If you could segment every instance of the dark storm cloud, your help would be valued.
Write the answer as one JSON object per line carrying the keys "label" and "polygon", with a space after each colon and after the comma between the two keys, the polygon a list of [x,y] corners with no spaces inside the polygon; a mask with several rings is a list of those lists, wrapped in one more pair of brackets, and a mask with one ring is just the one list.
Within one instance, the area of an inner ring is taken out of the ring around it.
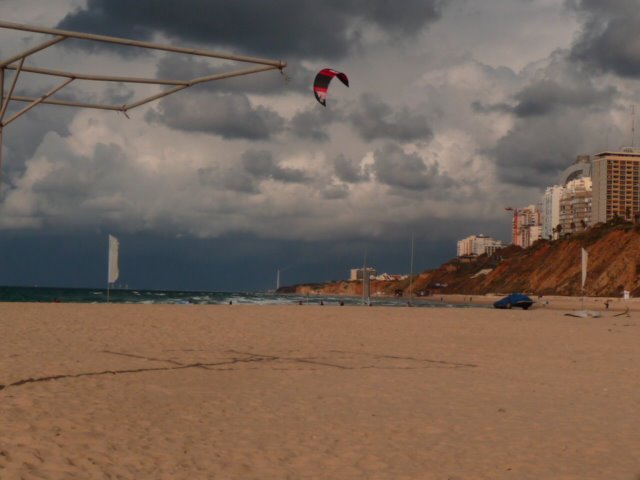
{"label": "dark storm cloud", "polygon": [[552,114],[564,108],[580,108],[594,111],[610,109],[619,93],[615,87],[609,86],[602,89],[595,88],[590,82],[569,82],[561,83],[557,81],[544,79],[531,84],[513,96],[514,105],[506,103],[488,104],[476,101],[471,104],[473,111],[480,114],[509,113],[521,118]]}
{"label": "dark storm cloud", "polygon": [[370,180],[370,174],[367,168],[366,170],[360,161],[355,161],[347,158],[341,154],[335,158],[333,163],[334,171],[338,179],[347,183],[358,183]]}
{"label": "dark storm cloud", "polygon": [[451,186],[452,182],[450,178],[439,173],[439,166],[436,161],[428,165],[417,153],[406,153],[398,146],[394,144],[387,144],[381,149],[377,150],[374,154],[373,171],[378,181],[383,184],[405,190],[423,191],[436,187],[444,187]]}
{"label": "dark storm cloud", "polygon": [[640,10],[637,0],[609,0],[605,2],[601,0],[569,0],[568,4],[584,17],[582,32],[575,42],[570,53],[570,58],[581,63],[589,68],[604,72],[611,72],[621,76],[632,77],[640,77]]}
{"label": "dark storm cloud", "polygon": [[411,111],[406,107],[402,107],[396,110],[379,100],[374,95],[366,94],[361,97],[359,108],[350,116],[353,127],[362,138],[368,141],[385,138],[402,142],[419,141],[428,141],[432,139],[433,133],[425,116]]}
{"label": "dark storm cloud", "polygon": [[283,167],[278,164],[274,159],[271,152],[263,150],[249,150],[242,155],[242,163],[246,172],[258,179],[271,179],[285,183],[306,183],[309,179],[304,171],[298,169]]}
{"label": "dark storm cloud", "polygon": [[235,94],[202,95],[196,92],[183,93],[177,99],[175,95],[163,99],[155,110],[150,111],[146,117],[147,121],[161,123],[178,130],[216,134],[228,139],[239,139],[259,140],[268,139],[284,130],[284,120],[279,114],[272,110],[261,106],[253,107],[245,95]]}
{"label": "dark storm cloud", "polygon": [[513,113],[514,107],[507,103],[488,104],[478,101],[474,101],[471,105],[473,111],[477,113],[483,114],[502,113]]}
{"label": "dark storm cloud", "polygon": [[563,107],[577,107],[596,108],[600,106],[610,107],[617,93],[615,87],[610,87],[600,90],[587,83],[577,84],[561,84],[552,80],[543,80],[527,87],[515,95],[516,105],[513,110],[516,116],[523,117],[548,114]]}
{"label": "dark storm cloud", "polygon": [[161,32],[171,37],[212,45],[228,47],[271,57],[278,55],[311,58],[339,58],[345,56],[360,45],[363,30],[375,28],[393,37],[410,37],[440,17],[443,7],[450,0],[404,0],[401,5],[385,0],[283,0],[276,2],[261,0],[222,0],[216,1],[194,0],[135,0],[88,0],[86,7],[69,14],[58,24],[60,28],[136,38],[150,38],[153,32]]}
{"label": "dark storm cloud", "polygon": [[[613,86],[599,86],[575,64],[570,61],[562,53],[555,53],[547,67],[536,72],[536,80],[523,88],[512,97],[514,104],[509,113],[514,114],[514,124],[488,154],[494,157],[499,181],[527,187],[543,187],[554,184],[559,173],[573,162],[578,154],[600,150],[606,143],[606,131],[610,126],[610,112],[618,108],[617,101],[621,93]],[[501,110],[504,106],[498,105],[496,111]]]}
{"label": "dark storm cloud", "polygon": [[490,154],[495,157],[498,179],[504,182],[522,186],[542,188],[554,184],[559,173],[573,162],[578,154],[593,152],[602,148],[606,140],[605,133],[601,131],[599,122],[579,111],[568,111],[561,114],[531,117],[518,121],[508,134],[499,140],[495,148]]}

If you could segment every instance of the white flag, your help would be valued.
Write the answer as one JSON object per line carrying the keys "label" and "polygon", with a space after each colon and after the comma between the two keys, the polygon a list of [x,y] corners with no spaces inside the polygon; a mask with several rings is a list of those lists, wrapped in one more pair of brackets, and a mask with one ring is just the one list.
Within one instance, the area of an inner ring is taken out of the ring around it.
{"label": "white flag", "polygon": [[582,249],[582,289],[584,289],[584,286],[586,281],[587,271],[588,255],[587,251],[583,248]]}
{"label": "white flag", "polygon": [[112,284],[118,279],[119,275],[118,261],[119,249],[119,242],[117,238],[109,234],[109,245],[108,268],[108,283]]}

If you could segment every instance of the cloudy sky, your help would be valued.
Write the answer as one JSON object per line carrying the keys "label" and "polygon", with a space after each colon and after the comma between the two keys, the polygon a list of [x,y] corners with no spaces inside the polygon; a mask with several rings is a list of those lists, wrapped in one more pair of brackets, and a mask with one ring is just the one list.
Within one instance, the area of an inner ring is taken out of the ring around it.
{"label": "cloudy sky", "polygon": [[[415,271],[431,268],[454,256],[456,240],[480,232],[509,241],[510,218],[503,208],[539,202],[541,194],[578,155],[631,144],[631,105],[640,103],[640,11],[635,0],[316,0],[0,0],[2,20],[287,61],[284,76],[278,70],[196,86],[133,110],[129,114],[41,105],[5,128],[0,203],[0,285],[105,286],[107,234],[121,239],[121,283],[137,288],[252,290],[274,288],[278,268],[283,284],[346,278],[349,269],[366,260],[381,272],[408,273],[412,236],[415,240]],[[240,63],[67,40],[27,59],[25,65],[85,73],[183,79],[247,67]],[[57,94],[57,98],[121,105],[158,92],[162,87],[76,81]],[[332,82],[326,109],[314,100],[311,86],[316,72],[327,66],[348,74],[351,88]],[[0,58],[5,59],[51,37],[4,29],[0,33]],[[15,94],[35,96],[44,93],[62,80],[22,74]],[[7,116],[25,105],[11,102]],[[6,73],[5,93],[11,85],[12,73]]]}

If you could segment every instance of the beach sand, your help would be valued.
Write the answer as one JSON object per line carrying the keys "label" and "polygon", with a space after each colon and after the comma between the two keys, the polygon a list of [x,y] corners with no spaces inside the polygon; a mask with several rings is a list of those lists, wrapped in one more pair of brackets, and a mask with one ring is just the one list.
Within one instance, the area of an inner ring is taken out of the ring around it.
{"label": "beach sand", "polygon": [[536,306],[528,311],[487,309],[351,307],[309,305],[255,306],[32,304],[0,303],[0,436],[0,479],[459,479],[640,479],[640,324],[636,313],[615,318],[613,309],[597,319],[568,318],[560,308]]}

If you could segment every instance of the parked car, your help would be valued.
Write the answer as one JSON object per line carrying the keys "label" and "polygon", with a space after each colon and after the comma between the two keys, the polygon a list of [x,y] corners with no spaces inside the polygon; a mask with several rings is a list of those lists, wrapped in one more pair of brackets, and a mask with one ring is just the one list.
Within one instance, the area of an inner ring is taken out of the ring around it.
{"label": "parked car", "polygon": [[519,307],[527,310],[534,302],[531,298],[523,294],[517,293],[513,293],[493,303],[493,307],[500,309],[510,309],[513,307]]}

